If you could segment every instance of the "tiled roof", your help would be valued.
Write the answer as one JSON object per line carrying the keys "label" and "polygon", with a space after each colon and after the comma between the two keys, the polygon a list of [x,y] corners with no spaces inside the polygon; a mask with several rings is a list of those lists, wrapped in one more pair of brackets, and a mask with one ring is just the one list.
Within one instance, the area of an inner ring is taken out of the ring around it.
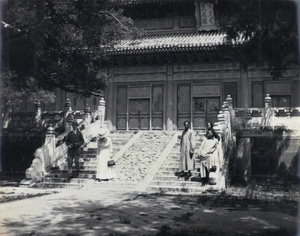
{"label": "tiled roof", "polygon": [[111,52],[113,54],[127,54],[159,52],[174,52],[179,51],[202,50],[214,50],[222,46],[230,45],[226,39],[226,33],[214,32],[206,32],[204,33],[177,34],[175,34],[146,36],[138,39],[132,40],[124,40],[117,44]]}
{"label": "tiled roof", "polygon": [[110,0],[113,4],[120,5],[134,5],[139,4],[156,3],[160,3],[177,2],[185,2],[189,1],[191,2],[195,0]]}

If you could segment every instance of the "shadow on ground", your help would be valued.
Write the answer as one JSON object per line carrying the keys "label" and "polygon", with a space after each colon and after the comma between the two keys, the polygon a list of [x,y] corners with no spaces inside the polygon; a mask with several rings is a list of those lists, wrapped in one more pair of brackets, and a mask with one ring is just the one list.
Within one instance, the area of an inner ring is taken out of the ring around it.
{"label": "shadow on ground", "polygon": [[145,194],[124,194],[116,195],[112,193],[100,193],[98,198],[88,193],[72,194],[64,197],[46,201],[42,203],[42,211],[36,215],[31,212],[20,215],[18,219],[5,218],[2,225],[7,229],[8,235],[107,235],[115,236],[130,235],[177,236],[182,235],[186,236],[197,235],[280,235],[289,236],[296,235],[297,223],[297,202],[292,200],[268,201],[251,199],[223,194],[219,195],[208,194],[201,196],[172,196],[156,194],[149,195]]}

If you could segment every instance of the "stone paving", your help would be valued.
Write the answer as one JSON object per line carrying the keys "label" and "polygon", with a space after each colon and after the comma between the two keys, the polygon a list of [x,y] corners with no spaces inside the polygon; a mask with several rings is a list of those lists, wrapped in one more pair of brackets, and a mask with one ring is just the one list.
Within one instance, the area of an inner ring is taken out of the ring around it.
{"label": "stone paving", "polygon": [[[16,192],[16,195],[23,193],[39,194],[48,191],[46,195],[15,201],[0,203],[0,235],[77,235],[140,236],[145,235],[164,236],[219,235],[246,235],[291,236],[297,235],[297,225],[300,221],[297,217],[297,201],[285,200],[284,195],[281,200],[276,202],[251,199],[245,200],[243,196],[223,195],[206,194],[201,196],[181,195],[176,196],[155,194],[138,193],[129,188],[123,189],[106,188],[102,183],[98,183],[99,187],[95,188],[76,190],[61,189],[56,191],[29,189],[10,187],[1,188],[1,194]],[[233,194],[239,189],[232,189]]]}

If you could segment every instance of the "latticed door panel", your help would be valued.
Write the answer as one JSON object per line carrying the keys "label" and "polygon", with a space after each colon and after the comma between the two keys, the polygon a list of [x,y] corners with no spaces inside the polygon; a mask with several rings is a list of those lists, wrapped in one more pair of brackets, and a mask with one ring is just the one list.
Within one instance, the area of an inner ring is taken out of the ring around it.
{"label": "latticed door panel", "polygon": [[116,126],[118,130],[126,130],[127,116],[127,86],[118,86],[117,89],[117,107],[116,122]]}
{"label": "latticed door panel", "polygon": [[150,99],[130,99],[129,102],[129,129],[131,130],[140,129],[144,129],[148,130],[150,126]]}
{"label": "latticed door panel", "polygon": [[207,98],[207,112],[206,125],[208,122],[215,123],[217,120],[217,115],[218,115],[221,108],[220,105],[220,98],[218,97],[214,97],[216,98]]}
{"label": "latticed door panel", "polygon": [[177,106],[178,111],[177,116],[177,124],[179,129],[183,129],[184,128],[183,124],[185,120],[186,120],[190,121],[191,117],[191,88],[190,84],[185,84],[183,85],[178,85],[178,89]]}
{"label": "latticed door panel", "polygon": [[228,94],[229,95],[230,95],[232,99],[233,105],[233,107],[237,107],[237,83],[235,82],[226,82],[224,83],[223,84],[223,101],[225,101]]}
{"label": "latticed door panel", "polygon": [[219,112],[220,108],[220,98],[218,97],[194,97],[193,100],[193,128],[196,129],[205,129],[206,125],[209,121],[213,123],[217,121],[217,116]]}
{"label": "latticed door panel", "polygon": [[205,127],[206,111],[206,98],[193,97],[193,128],[196,129],[202,129]]}
{"label": "latticed door panel", "polygon": [[163,129],[163,86],[161,85],[153,85],[152,90],[152,129],[157,130],[159,130]]}
{"label": "latticed door panel", "polygon": [[291,105],[291,96],[271,96],[272,100],[272,107],[290,107]]}

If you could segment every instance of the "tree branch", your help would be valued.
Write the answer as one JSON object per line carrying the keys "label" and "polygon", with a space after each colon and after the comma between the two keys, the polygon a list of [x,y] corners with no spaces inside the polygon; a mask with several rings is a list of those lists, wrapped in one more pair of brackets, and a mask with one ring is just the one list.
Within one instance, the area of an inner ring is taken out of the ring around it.
{"label": "tree branch", "polygon": [[124,27],[127,32],[132,33],[132,31],[128,29],[128,27],[121,22],[118,18],[109,12],[105,11],[100,11],[99,13],[105,14],[110,16],[115,20],[121,25]]}

